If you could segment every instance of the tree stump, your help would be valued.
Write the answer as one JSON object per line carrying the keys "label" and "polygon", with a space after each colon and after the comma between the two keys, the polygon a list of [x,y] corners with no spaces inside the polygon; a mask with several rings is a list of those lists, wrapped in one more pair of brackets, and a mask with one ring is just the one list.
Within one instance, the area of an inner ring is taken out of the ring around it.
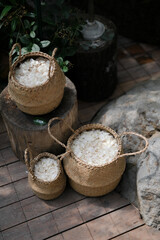
{"label": "tree stump", "polygon": [[[69,125],[74,129],[78,127],[78,111],[77,96],[75,87],[73,83],[66,77],[66,85],[64,91],[64,95],[61,103],[58,108],[48,114],[40,116],[33,116],[22,112],[17,108],[15,104],[11,99],[8,93],[7,86],[3,91],[0,98],[1,104],[1,111],[2,117],[6,127],[11,144],[13,150],[16,155],[20,160],[24,161],[24,151],[28,144],[30,145],[34,156],[42,152],[50,152],[56,154],[62,153],[65,150],[49,136],[48,131],[48,122],[51,118],[55,117],[59,117],[63,119]],[[52,134],[58,139],[65,144],[72,132],[69,129],[67,125],[65,125],[63,121],[58,121],[52,123],[51,130]],[[46,124],[40,125],[35,124],[35,121],[43,119]]]}

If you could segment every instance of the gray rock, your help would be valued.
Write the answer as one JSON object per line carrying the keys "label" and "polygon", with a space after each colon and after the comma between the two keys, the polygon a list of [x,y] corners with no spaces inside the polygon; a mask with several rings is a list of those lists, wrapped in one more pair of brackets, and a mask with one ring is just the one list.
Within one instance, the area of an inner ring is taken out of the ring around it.
{"label": "gray rock", "polygon": [[[144,219],[148,225],[159,227],[160,221],[160,210],[158,209],[160,205],[160,187],[158,187],[158,176],[160,181],[159,157],[160,155],[160,143],[159,148],[157,147],[159,142],[158,136],[160,129],[160,79],[148,81],[137,86],[122,96],[103,107],[97,114],[93,120],[94,123],[101,123],[114,129],[119,134],[125,131],[133,131],[141,134],[148,138],[150,145],[147,151],[141,155],[131,156],[126,158],[127,166],[121,181],[117,189],[126,198],[140,208],[140,211]],[[133,136],[127,136],[122,139],[124,153],[125,152],[134,152],[144,147],[144,143],[140,138]],[[154,164],[157,163],[156,173],[150,175],[148,170],[154,172],[154,168],[152,164]],[[149,159],[146,161],[151,164],[152,168],[148,169],[146,163],[145,159]]]}
{"label": "gray rock", "polygon": [[145,222],[149,225],[157,228],[160,229],[160,133],[158,132],[153,135],[149,140],[149,144],[148,151],[140,157],[139,166],[138,164],[137,181],[137,192],[139,203],[139,208]]}

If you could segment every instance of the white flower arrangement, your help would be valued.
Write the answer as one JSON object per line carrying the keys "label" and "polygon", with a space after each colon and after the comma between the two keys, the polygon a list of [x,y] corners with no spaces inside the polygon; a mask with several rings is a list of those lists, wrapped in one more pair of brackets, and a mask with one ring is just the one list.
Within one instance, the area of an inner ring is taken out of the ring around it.
{"label": "white flower arrangement", "polygon": [[72,143],[71,148],[74,154],[80,159],[88,164],[95,166],[101,165],[112,162],[112,161],[116,156],[118,152],[118,144],[116,139],[109,133],[105,131],[101,130],[92,130],[88,131],[85,131],[80,134],[76,137]]}
{"label": "white flower arrangement", "polygon": [[15,77],[19,83],[27,87],[33,87],[38,86],[45,83],[48,79],[49,65],[50,61],[46,59],[41,57],[36,58],[38,59],[33,59],[31,58],[20,64],[15,70]]}
{"label": "white flower arrangement", "polygon": [[52,181],[58,176],[59,170],[59,165],[57,161],[57,160],[50,158],[47,157],[47,158],[44,157],[42,158],[35,164],[34,173],[37,178],[44,181]]}

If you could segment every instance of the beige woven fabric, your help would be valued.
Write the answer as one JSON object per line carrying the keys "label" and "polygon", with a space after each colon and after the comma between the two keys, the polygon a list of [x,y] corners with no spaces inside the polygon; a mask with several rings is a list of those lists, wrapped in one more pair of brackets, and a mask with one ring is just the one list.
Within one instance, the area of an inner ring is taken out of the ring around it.
{"label": "beige woven fabric", "polygon": [[[54,57],[55,51],[53,51],[52,56],[41,52],[34,52],[28,53],[22,56],[21,55],[21,48],[19,44],[15,44],[12,48],[9,59],[10,65],[10,70],[8,78],[8,90],[11,97],[15,102],[18,108],[22,111],[29,114],[34,115],[40,115],[48,113],[58,107],[63,97],[64,93],[65,81],[66,81],[65,76],[59,66]],[[50,60],[50,66],[48,76],[48,80],[42,85],[30,88],[22,85],[18,82],[14,76],[14,71],[17,66],[24,61],[29,58],[36,58],[38,57],[42,57],[46,59]],[[18,46],[20,50],[19,49],[20,54],[17,60],[12,64],[11,61],[12,53],[16,46]],[[53,67],[53,72],[50,74],[51,64]]]}
{"label": "beige woven fabric", "polygon": [[[49,200],[54,199],[61,195],[63,192],[65,188],[66,184],[66,177],[63,170],[61,162],[55,155],[45,152],[40,154],[36,157],[34,159],[28,160],[28,149],[26,149],[25,152],[25,162],[27,166],[29,172],[28,175],[28,181],[30,186],[36,195],[40,198],[45,200]],[[37,178],[34,174],[34,168],[35,164],[43,157],[49,157],[57,160],[59,164],[59,172],[57,176],[54,180],[50,182],[46,182]]]}

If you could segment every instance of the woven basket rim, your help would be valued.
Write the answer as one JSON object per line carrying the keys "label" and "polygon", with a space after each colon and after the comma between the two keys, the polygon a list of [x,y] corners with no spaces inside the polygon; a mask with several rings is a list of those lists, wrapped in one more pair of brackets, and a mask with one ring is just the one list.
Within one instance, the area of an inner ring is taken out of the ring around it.
{"label": "woven basket rim", "polygon": [[[37,86],[31,87],[30,87],[23,85],[20,83],[18,81],[14,75],[14,71],[18,64],[23,62],[26,58],[37,57],[35,58],[41,57],[45,59],[45,58],[49,60],[52,60],[52,57],[49,55],[45,53],[41,52],[31,52],[27,53],[18,58],[12,65],[12,68],[13,74],[11,77],[11,71],[9,71],[9,79],[12,78],[12,79],[17,86],[19,86],[24,89],[34,89],[32,90],[37,89],[43,87],[45,85],[47,85],[50,79],[49,78],[43,83]],[[54,75],[56,70],[55,58],[54,57],[53,65],[53,69],[51,75],[52,79]]]}
{"label": "woven basket rim", "polygon": [[59,165],[59,170],[57,175],[55,179],[51,181],[45,181],[38,178],[34,175],[34,179],[41,184],[49,185],[56,181],[59,177],[62,171],[61,161],[58,159],[56,155],[46,152],[45,152],[38,154],[36,157],[32,159],[30,164],[33,164],[34,165],[32,170],[33,170],[34,173],[34,168],[36,163],[43,157],[49,157],[54,159],[55,161],[56,159]]}
{"label": "woven basket rim", "polygon": [[[70,152],[71,156],[76,160],[78,164],[82,165],[89,169],[94,169],[99,168],[97,169],[104,167],[108,165],[112,165],[118,158],[118,157],[121,153],[122,149],[122,145],[121,140],[118,134],[111,128],[107,126],[105,126],[101,124],[95,123],[97,124],[92,123],[94,124],[87,124],[83,126],[82,126],[76,130],[75,131],[69,138],[67,142],[67,151]],[[81,133],[85,131],[94,130],[92,129],[99,130],[103,130],[110,133],[117,141],[118,145],[118,152],[115,157],[116,158],[113,158],[111,162],[102,164],[100,165],[92,165],[84,161],[76,156],[73,152],[71,148],[72,143],[75,138]]]}

